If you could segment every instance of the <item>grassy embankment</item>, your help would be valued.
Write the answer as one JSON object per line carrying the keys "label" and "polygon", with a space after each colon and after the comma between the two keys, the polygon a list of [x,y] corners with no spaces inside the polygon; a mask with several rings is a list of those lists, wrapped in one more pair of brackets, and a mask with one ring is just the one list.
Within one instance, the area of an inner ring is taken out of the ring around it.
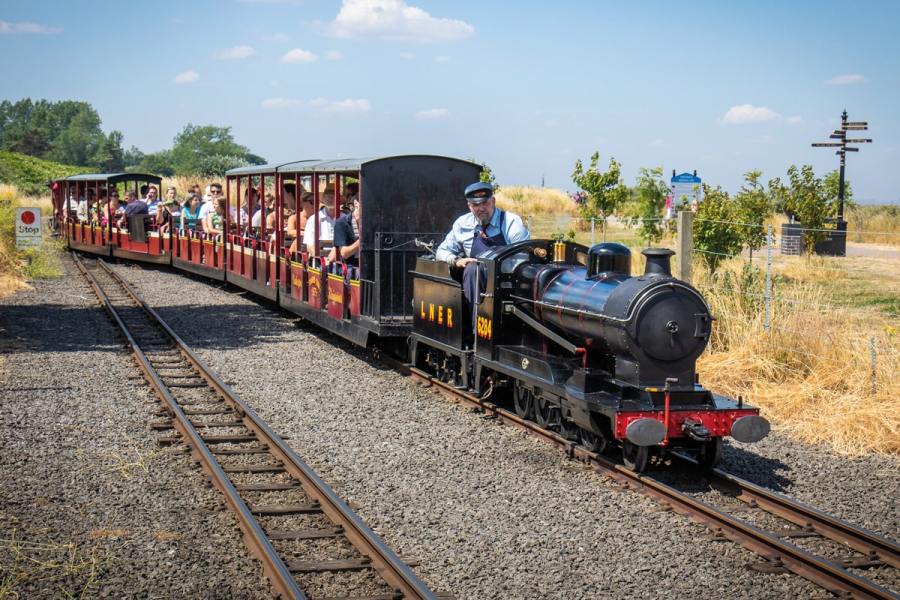
{"label": "grassy embankment", "polygon": [[[826,443],[847,456],[870,452],[900,454],[900,399],[893,389],[893,380],[900,369],[900,257],[776,257],[774,268],[771,330],[764,328],[764,262],[756,259],[751,269],[743,256],[726,261],[714,277],[695,261],[694,284],[703,291],[717,319],[710,348],[699,360],[701,381],[715,391],[733,396],[742,395],[747,401],[756,404],[785,432],[808,443]],[[504,187],[498,198],[500,206],[532,219],[535,238],[569,231],[575,213],[572,203],[562,191],[531,188]],[[900,246],[900,206],[863,206],[848,211],[849,230],[873,233],[851,234],[850,241],[883,246]],[[633,272],[640,272],[643,267],[638,253],[645,243],[620,224],[610,224],[606,239],[628,244],[635,253]],[[577,241],[588,243],[591,232],[576,232]],[[875,369],[871,369],[871,343],[874,337]],[[661,243],[671,246],[671,238]]]}
{"label": "grassy embankment", "polygon": [[50,236],[50,232],[45,232],[43,247],[22,251],[16,251],[14,224],[17,207],[38,206],[46,216],[52,213],[49,191],[46,186],[47,180],[87,171],[83,168],[62,165],[15,153],[0,151],[0,295],[5,295],[21,288],[27,279],[55,277],[61,272],[57,256],[60,248],[59,242]]}

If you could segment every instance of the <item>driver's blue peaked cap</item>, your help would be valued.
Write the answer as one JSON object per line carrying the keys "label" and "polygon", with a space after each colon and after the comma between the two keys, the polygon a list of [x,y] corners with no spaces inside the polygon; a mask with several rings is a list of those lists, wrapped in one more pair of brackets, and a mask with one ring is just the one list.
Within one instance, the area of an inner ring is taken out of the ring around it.
{"label": "driver's blue peaked cap", "polygon": [[484,202],[491,198],[494,192],[493,187],[490,183],[484,182],[476,182],[466,187],[464,195],[468,203],[473,204],[479,204]]}

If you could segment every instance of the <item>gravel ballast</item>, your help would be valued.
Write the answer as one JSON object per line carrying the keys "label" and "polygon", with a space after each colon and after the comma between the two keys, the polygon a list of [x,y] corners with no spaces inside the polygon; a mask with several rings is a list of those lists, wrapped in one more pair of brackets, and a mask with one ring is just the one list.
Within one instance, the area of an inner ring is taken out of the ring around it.
{"label": "gravel ballast", "polygon": [[[361,351],[233,288],[162,270],[121,265],[117,268],[203,358],[278,432],[343,496],[359,506],[359,513],[399,554],[422,561],[416,571],[435,589],[448,590],[460,598],[741,597],[752,598],[819,597],[827,595],[797,576],[759,574],[745,567],[758,559],[732,543],[708,541],[708,529],[665,511],[643,496],[623,489],[566,458],[559,451],[450,402],[392,372],[369,362]],[[778,432],[756,446],[727,445],[723,468],[895,539],[900,521],[898,459],[874,456],[850,459],[793,441]]]}
{"label": "gravel ballast", "polygon": [[218,492],[204,486],[205,477],[178,447],[159,448],[148,425],[159,405],[112,325],[69,258],[64,257],[65,276],[59,280],[33,282],[33,289],[0,300],[0,469],[5,473],[0,483],[0,598],[268,598],[272,594],[257,562],[250,558],[240,540],[235,519],[224,508]]}

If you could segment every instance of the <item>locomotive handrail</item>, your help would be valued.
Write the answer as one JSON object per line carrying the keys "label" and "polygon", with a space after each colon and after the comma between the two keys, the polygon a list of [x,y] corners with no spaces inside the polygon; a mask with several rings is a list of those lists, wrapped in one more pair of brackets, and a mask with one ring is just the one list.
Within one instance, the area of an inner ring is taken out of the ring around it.
{"label": "locomotive handrail", "polygon": [[561,336],[545,325],[536,320],[532,315],[510,303],[503,303],[509,305],[511,308],[510,312],[532,328],[573,354],[583,354],[586,350],[573,344]]}

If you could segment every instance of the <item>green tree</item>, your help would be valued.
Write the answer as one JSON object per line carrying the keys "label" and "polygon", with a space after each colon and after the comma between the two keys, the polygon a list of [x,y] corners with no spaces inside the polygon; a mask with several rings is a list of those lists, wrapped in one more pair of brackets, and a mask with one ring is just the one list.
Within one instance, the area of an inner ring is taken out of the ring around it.
{"label": "green tree", "polygon": [[104,141],[105,137],[100,127],[101,120],[97,112],[86,103],[78,111],[56,138],[48,155],[49,159],[60,163],[74,165],[90,165],[93,157]]}
{"label": "green tree", "polygon": [[[247,148],[236,143],[233,138],[230,127],[221,127],[210,125],[197,126],[189,124],[174,138],[173,146],[171,153],[172,164],[176,172],[180,174],[202,174],[210,169],[210,160],[206,157],[230,157],[235,161],[244,161],[244,164],[262,164],[266,161],[260,157],[250,153]],[[225,164],[226,160],[217,158],[217,164]]]}
{"label": "green tree", "polygon": [[[839,184],[840,178],[838,170],[833,170],[825,175],[822,181],[823,188],[828,208],[829,215],[837,216],[839,201]],[[845,178],[845,188],[844,201],[845,209],[857,206],[853,199],[853,194],[849,180]]]}
{"label": "green tree", "polygon": [[144,160],[145,156],[143,152],[133,145],[129,149],[124,152],[123,158],[123,162],[125,169],[139,165]]}
{"label": "green tree", "polygon": [[767,237],[767,230],[763,222],[773,214],[773,205],[771,197],[760,181],[763,172],[756,170],[752,170],[744,174],[744,185],[735,197],[735,220],[740,223],[739,227],[742,243],[750,249],[752,261],[752,252],[758,250],[765,244]]}
{"label": "green tree", "polygon": [[116,173],[124,170],[124,152],[122,146],[123,134],[118,131],[112,131],[109,135],[105,136],[100,143],[94,155],[90,161],[90,165],[105,173]]}
{"label": "green tree", "polygon": [[482,170],[480,174],[479,180],[482,182],[490,183],[494,189],[494,193],[496,193],[500,190],[499,185],[497,185],[495,176],[490,167],[486,163],[482,163]]}
{"label": "green tree", "polygon": [[829,212],[829,203],[822,180],[815,177],[812,166],[805,165],[798,169],[796,165],[791,165],[788,170],[789,186],[782,186],[782,193],[785,199],[785,211],[799,220],[804,229],[804,248],[806,253],[812,253],[816,244],[825,238],[825,234],[822,230]]}
{"label": "green tree", "polygon": [[611,158],[608,169],[602,173],[599,169],[599,152],[595,152],[591,157],[590,164],[586,171],[580,159],[576,161],[572,177],[573,183],[588,194],[588,199],[580,208],[580,216],[586,220],[598,217],[604,218],[614,213],[619,204],[628,196],[628,190],[621,180],[621,165]]}
{"label": "green tree", "polygon": [[[33,101],[28,98],[14,102],[6,101],[0,102],[0,148],[46,159],[53,159],[71,164],[87,165],[94,152],[103,140],[99,116],[90,104],[78,101],[51,102],[46,100]],[[79,149],[82,144],[86,144],[86,150]]]}
{"label": "green tree", "polygon": [[662,218],[669,189],[663,178],[663,167],[657,167],[649,169],[642,167],[637,178],[634,193],[636,201],[633,206],[634,214],[630,215],[629,222],[632,226],[639,225],[638,230],[641,236],[650,244],[657,242],[662,238],[665,230]]}
{"label": "green tree", "polygon": [[175,169],[171,150],[166,149],[161,151],[144,155],[139,164],[128,167],[128,171],[155,174],[168,177],[174,175],[176,171]]}
{"label": "green tree", "polygon": [[703,199],[698,208],[692,231],[694,249],[698,252],[698,258],[714,273],[722,261],[729,257],[737,254],[741,251],[743,244],[740,228],[734,225],[737,216],[736,205],[730,199],[728,194],[719,187],[713,188],[703,183]]}

